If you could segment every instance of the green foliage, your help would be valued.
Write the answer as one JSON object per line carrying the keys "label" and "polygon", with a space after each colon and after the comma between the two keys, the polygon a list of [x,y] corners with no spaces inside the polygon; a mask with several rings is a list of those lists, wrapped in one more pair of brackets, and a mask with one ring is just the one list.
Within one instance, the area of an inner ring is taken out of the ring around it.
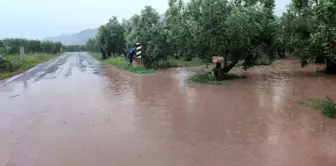
{"label": "green foliage", "polygon": [[0,40],[0,55],[3,54],[17,54],[19,53],[19,49],[20,47],[24,47],[25,51],[25,53],[39,53],[41,52],[46,53],[50,53],[54,54],[59,53],[62,47],[62,44],[59,42],[42,41],[42,42],[38,40],[32,40],[13,38],[10,38],[6,39]]}
{"label": "green foliage", "polygon": [[99,47],[98,42],[96,39],[90,39],[86,42],[85,49],[88,51],[93,52],[97,52],[99,51]]}
{"label": "green foliage", "polygon": [[332,99],[327,97],[322,106],[323,109],[321,113],[325,116],[330,118],[332,119],[336,119],[336,103],[333,102]]}
{"label": "green foliage", "polygon": [[84,45],[68,45],[70,46],[65,46],[63,47],[63,51],[70,52],[86,51],[88,51],[87,47]]}
{"label": "green foliage", "polygon": [[55,57],[55,55],[45,54],[25,54],[24,58],[22,61],[20,55],[16,54],[10,54],[12,55],[8,55],[2,58],[0,58],[0,79],[6,78],[17,74],[29,69],[43,62],[45,62]]}
{"label": "green foliage", "polygon": [[[308,0],[293,0],[291,5],[288,8],[286,13],[282,16],[281,21],[282,36],[285,44],[286,51],[304,60],[309,60],[317,62],[323,62],[325,61],[327,65],[326,72],[331,71],[328,65],[331,61],[335,65],[336,52],[336,48],[334,47],[336,43],[336,2],[333,0],[316,0],[312,1]],[[333,73],[336,73],[334,70]]]}
{"label": "green foliage", "polygon": [[100,52],[89,52],[89,56],[90,55],[96,59],[99,60],[103,60]]}
{"label": "green foliage", "polygon": [[[123,25],[119,23],[117,17],[112,17],[108,22],[107,24],[101,26],[98,30],[96,39],[98,43],[93,46],[89,46],[95,48],[95,49],[99,48],[100,51],[104,53],[102,58],[105,59],[113,54],[119,54],[124,52],[125,44],[125,40],[124,33],[125,29]],[[93,42],[91,41],[90,41],[88,42]]]}
{"label": "green foliage", "polygon": [[145,68],[157,68],[160,60],[165,60],[169,57],[166,56],[168,47],[166,39],[166,31],[164,23],[160,21],[159,13],[156,10],[149,6],[147,6],[142,10],[140,15],[134,15],[130,20],[124,21],[124,24],[126,29],[125,33],[127,45],[133,48],[135,43],[141,43],[142,47],[142,55]]}
{"label": "green foliage", "polygon": [[222,72],[226,73],[242,59],[245,59],[244,68],[246,69],[255,65],[257,59],[262,55],[272,58],[276,51],[276,34],[279,24],[273,15],[274,1],[236,1],[233,3],[226,0],[192,0],[186,3],[180,0],[169,0],[169,8],[166,14],[166,26],[169,31],[168,36],[168,42],[171,46],[173,54],[182,57],[195,56],[199,58],[204,62],[211,62],[212,56],[224,56],[227,61],[232,63],[225,66]]}
{"label": "green foliage", "polygon": [[[43,42],[36,40],[19,39],[15,38],[10,38],[1,40],[0,41],[0,79],[8,77],[24,71],[42,62],[44,62],[56,56],[51,55],[49,54],[55,54],[61,52],[62,44],[58,42],[43,41]],[[18,55],[20,47],[24,47],[25,55],[23,60],[21,60],[20,55]],[[46,55],[47,52],[49,55]]]}
{"label": "green foliage", "polygon": [[[135,15],[128,20],[123,20],[121,25],[124,29],[123,33],[126,42],[125,46],[129,48],[134,46],[135,43],[141,43],[144,63],[146,68],[157,68],[161,62],[171,58],[190,59],[194,57],[198,58],[203,62],[207,63],[211,62],[212,56],[220,55],[225,56],[228,61],[233,63],[232,67],[227,68],[222,72],[227,72],[241,59],[245,60],[244,66],[246,69],[253,66],[258,58],[262,55],[273,56],[276,44],[276,34],[279,22],[273,17],[274,0],[255,1],[251,4],[250,1],[235,3],[225,0],[192,0],[186,3],[181,0],[168,0],[169,7],[165,15],[165,19],[161,21],[158,12],[148,5],[141,11],[140,15]],[[106,44],[109,40],[109,29],[107,25],[103,25],[99,30],[97,37],[97,41],[102,48],[106,48]],[[120,25],[116,21],[113,25]],[[110,46],[117,45],[111,42]],[[122,41],[121,37],[118,41]],[[116,31],[121,33],[121,30]]]}
{"label": "green foliage", "polygon": [[136,66],[130,65],[126,58],[120,57],[113,57],[106,59],[102,59],[101,57],[101,53],[95,52],[90,52],[89,54],[98,60],[99,60],[105,63],[106,64],[111,65],[119,69],[127,71],[138,74],[150,74],[155,73],[155,70],[151,69],[146,69],[140,66]]}
{"label": "green foliage", "polygon": [[[140,13],[133,16],[129,19],[123,19],[120,24],[115,16],[106,24],[100,27],[96,39],[96,44],[90,41],[90,46],[91,50],[99,50],[109,57],[109,50],[127,50],[135,46],[136,43],[142,43],[142,52],[145,68],[156,68],[161,66],[167,59],[187,59],[198,58],[204,63],[211,63],[212,56],[225,56],[225,62],[220,72],[225,73],[229,72],[239,61],[244,60],[243,66],[245,70],[256,65],[267,64],[277,57],[285,58],[285,52],[301,54],[297,56],[306,56],[312,47],[306,48],[310,41],[311,31],[318,26],[310,25],[318,20],[311,16],[312,11],[306,9],[314,6],[310,0],[308,4],[304,0],[295,2],[295,5],[289,6],[288,11],[280,19],[275,16],[273,11],[275,6],[274,0],[236,0],[232,1],[228,0],[192,0],[188,1],[178,0],[168,0],[168,9],[165,13],[163,20],[157,11],[150,6],[146,6]],[[329,45],[316,45],[315,43],[314,48],[328,47],[331,52],[333,48]],[[316,42],[326,38],[316,35]],[[325,53],[317,50],[318,55]],[[296,10],[299,7],[303,9]]]}
{"label": "green foliage", "polygon": [[217,82],[214,77],[209,75],[210,74],[205,73],[207,74],[197,74],[190,76],[187,80],[192,82],[199,83],[212,83],[217,84]]}
{"label": "green foliage", "polygon": [[187,78],[189,79],[186,79],[190,82],[198,83],[211,84],[223,84],[227,83],[227,80],[231,80],[235,79],[246,78],[246,76],[240,76],[233,74],[226,74],[225,79],[225,80],[220,81],[216,81],[216,78],[208,73],[203,73],[199,74],[195,74]]}
{"label": "green foliage", "polygon": [[321,114],[327,117],[332,119],[336,119],[336,104],[331,98],[327,97],[325,98],[327,99],[312,99],[305,101],[298,100],[297,103],[297,104],[309,107],[313,107],[313,108],[321,110]]}
{"label": "green foliage", "polygon": [[155,71],[151,69],[147,69],[143,68],[140,66],[135,66],[135,67],[128,62],[127,59],[126,59],[122,57],[117,57],[113,58],[110,58],[104,61],[108,64],[110,64],[120,69],[128,71],[139,74],[148,74],[155,73]]}
{"label": "green foliage", "polygon": [[4,41],[0,40],[0,57],[5,55],[8,54],[10,48]]}

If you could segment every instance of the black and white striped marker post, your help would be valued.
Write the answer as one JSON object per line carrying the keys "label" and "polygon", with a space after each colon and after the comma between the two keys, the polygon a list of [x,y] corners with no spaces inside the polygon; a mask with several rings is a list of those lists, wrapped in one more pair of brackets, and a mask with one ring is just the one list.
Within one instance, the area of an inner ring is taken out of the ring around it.
{"label": "black and white striped marker post", "polygon": [[143,66],[142,51],[142,47],[140,43],[136,43],[136,53],[133,65],[134,65],[135,68],[137,65]]}
{"label": "black and white striped marker post", "polygon": [[141,58],[142,56],[142,50],[141,52],[142,47],[140,43],[137,43],[136,46],[136,58]]}

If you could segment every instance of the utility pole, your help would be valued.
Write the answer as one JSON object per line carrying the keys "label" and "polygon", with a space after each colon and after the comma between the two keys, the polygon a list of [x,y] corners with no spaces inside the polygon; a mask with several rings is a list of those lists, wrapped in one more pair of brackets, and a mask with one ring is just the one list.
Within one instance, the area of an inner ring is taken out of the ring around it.
{"label": "utility pole", "polygon": [[24,47],[20,47],[20,52],[21,60],[25,59],[24,58]]}

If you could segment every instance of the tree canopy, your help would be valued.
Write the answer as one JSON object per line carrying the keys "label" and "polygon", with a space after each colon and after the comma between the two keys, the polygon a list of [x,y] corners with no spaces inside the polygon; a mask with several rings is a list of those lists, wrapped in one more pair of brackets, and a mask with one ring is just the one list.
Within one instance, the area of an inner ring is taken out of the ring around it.
{"label": "tree canopy", "polygon": [[287,10],[283,15],[281,19],[282,30],[283,34],[283,40],[287,51],[295,56],[299,57],[303,60],[308,60],[317,62],[322,63],[326,63],[326,72],[336,74],[336,59],[335,61],[336,55],[336,42],[336,0],[293,0],[291,4],[288,6]]}
{"label": "tree canopy", "polygon": [[336,7],[334,0],[293,0],[283,15],[279,18],[274,15],[275,0],[191,0],[187,1],[179,0],[168,0],[168,9],[164,14],[164,20],[153,7],[147,6],[140,13],[121,21],[113,16],[107,23],[99,28],[96,40],[90,40],[86,45],[93,50],[101,50],[106,59],[112,53],[120,53],[135,46],[135,43],[142,43],[143,58],[145,67],[154,68],[158,67],[158,62],[170,58],[182,58],[186,60],[196,57],[205,63],[210,63],[213,56],[224,56],[225,62],[217,71],[224,75],[232,69],[240,60],[244,60],[243,67],[247,69],[254,66],[258,60],[263,59],[273,60],[278,57],[295,56],[304,60],[318,59],[322,61],[330,62],[335,59],[335,19]]}

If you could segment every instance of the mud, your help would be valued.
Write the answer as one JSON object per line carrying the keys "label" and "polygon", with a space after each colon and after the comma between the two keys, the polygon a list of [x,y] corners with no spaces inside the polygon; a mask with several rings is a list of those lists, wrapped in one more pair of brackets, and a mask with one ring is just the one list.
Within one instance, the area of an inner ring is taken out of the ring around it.
{"label": "mud", "polygon": [[[68,53],[48,63],[41,65],[22,75],[3,81],[0,86],[0,166],[90,166],[94,165],[105,166],[219,166],[225,165],[232,166],[332,166],[336,165],[336,122],[320,115],[316,110],[295,104],[297,99],[323,98],[327,95],[336,100],[336,77],[319,75],[311,71],[317,69],[314,65],[302,70],[296,61],[279,61],[270,67],[254,68],[245,73],[249,78],[233,81],[225,85],[206,85],[185,83],[184,79],[195,72],[191,69],[173,69],[163,71],[159,74],[141,76],[113,69],[106,69],[85,53]],[[239,68],[232,72],[242,72]]]}

